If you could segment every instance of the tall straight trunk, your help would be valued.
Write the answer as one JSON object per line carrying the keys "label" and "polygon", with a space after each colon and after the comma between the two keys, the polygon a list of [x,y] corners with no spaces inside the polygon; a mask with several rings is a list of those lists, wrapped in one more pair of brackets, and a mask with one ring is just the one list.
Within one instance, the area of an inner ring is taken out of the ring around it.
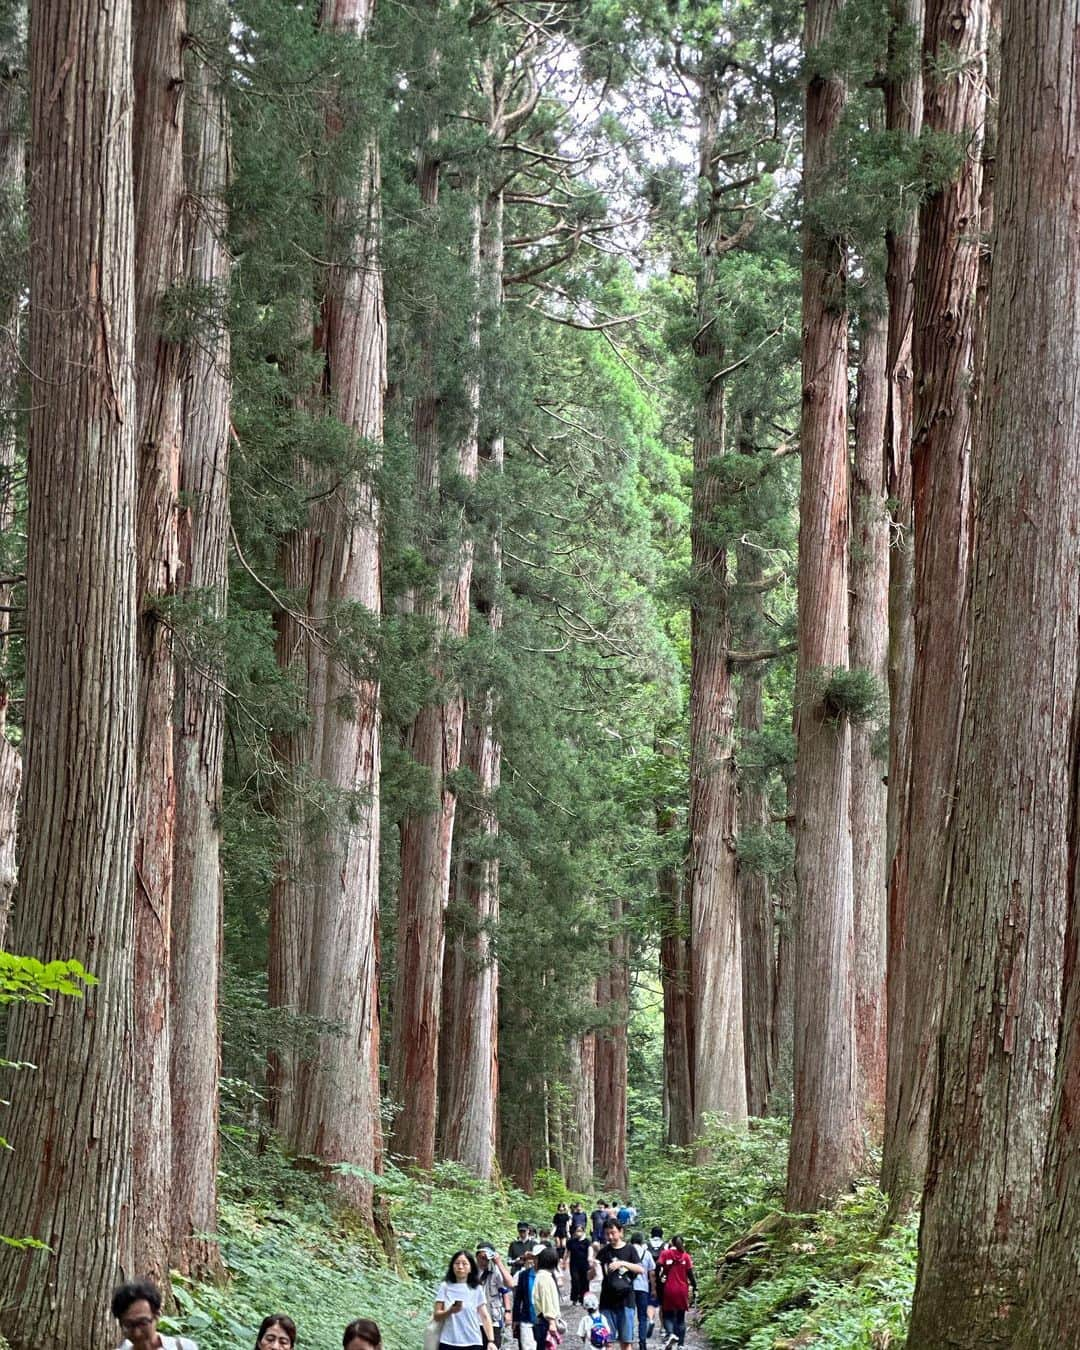
{"label": "tall straight trunk", "polygon": [[622,901],[617,899],[612,904],[613,933],[609,941],[610,967],[598,982],[598,1005],[607,1022],[597,1034],[594,1149],[595,1171],[606,1187],[622,1192],[628,1184],[626,1149],[627,1121],[627,1027],[629,1012],[628,936],[622,928]]}
{"label": "tall straight trunk", "polygon": [[[700,1135],[710,1116],[719,1116],[736,1125],[745,1123],[747,1111],[743,1034],[742,984],[736,847],[737,796],[734,759],[734,692],[730,662],[731,632],[727,567],[727,541],[716,518],[722,492],[718,462],[725,453],[725,389],[720,374],[725,358],[718,316],[718,260],[725,247],[717,192],[714,186],[698,221],[697,331],[693,344],[699,391],[693,447],[691,550],[693,594],[691,605],[690,784],[690,896],[692,981],[696,1013],[694,1055],[694,1131]],[[714,75],[705,76],[699,94],[699,177],[715,185],[717,169],[716,142],[720,127],[721,97]]]}
{"label": "tall straight trunk", "polygon": [[[913,406],[912,346],[914,306],[914,272],[918,242],[918,212],[913,207],[899,226],[886,234],[886,286],[888,306],[887,394],[885,445],[887,488],[892,507],[892,535],[890,539],[888,617],[889,754],[886,833],[888,866],[886,1015],[887,1027],[886,1110],[881,1184],[890,1197],[899,1197],[898,1177],[906,1150],[906,1133],[898,1117],[902,1074],[906,944],[907,878],[896,868],[900,824],[906,817],[910,762],[910,715],[912,668],[914,657],[913,590],[914,548],[912,514],[911,453]],[[891,0],[890,53],[894,70],[885,86],[886,129],[900,136],[918,137],[922,123],[922,83],[921,50],[924,0]],[[915,50],[906,62],[900,62],[896,53],[909,45]]]}
{"label": "tall straight trunk", "polygon": [[[775,925],[769,878],[761,871],[740,864],[738,876],[741,936],[746,1087],[748,1114],[757,1118],[767,1114],[774,1085],[777,1047]],[[764,626],[761,583],[763,574],[760,551],[744,542],[736,545],[737,580],[742,596],[744,646],[753,647]],[[743,667],[738,700],[738,721],[742,742],[760,732],[764,724],[762,671],[758,663],[748,663]],[[770,817],[766,793],[748,775],[740,777],[738,822],[740,834],[766,828]]]}
{"label": "tall straight trunk", "polygon": [[[588,1031],[576,1039],[572,1047],[570,1066],[570,1109],[573,1126],[571,1135],[572,1147],[567,1159],[567,1183],[573,1190],[584,1191],[591,1189],[594,1169],[595,1112],[596,1094],[596,1034]],[[593,985],[587,989],[585,1003],[590,1009],[595,1006],[596,991]]]}
{"label": "tall straight trunk", "polygon": [[[319,1037],[314,1059],[303,1078],[303,1105],[294,1122],[294,1141],[301,1150],[328,1163],[345,1163],[372,1173],[381,1167],[382,1144],[379,1083],[378,960],[379,795],[381,740],[378,679],[372,675],[368,655],[332,656],[334,625],[349,611],[374,629],[381,611],[380,522],[376,478],[382,436],[386,373],[386,323],[380,255],[380,161],[374,134],[353,159],[351,184],[338,189],[327,205],[330,257],[321,317],[324,395],[335,418],[352,433],[364,460],[357,472],[340,479],[311,507],[308,608],[330,641],[311,652],[309,695],[313,725],[312,771],[347,805],[342,818],[313,842],[308,862],[310,926],[304,1009],[309,1015],[337,1023],[339,1031]],[[321,22],[344,37],[362,41],[371,18],[371,0],[337,0],[322,7]],[[363,1176],[334,1174],[335,1186],[366,1220],[373,1216],[373,1186]],[[332,99],[327,112],[327,134],[331,140],[340,133],[345,115]]]}
{"label": "tall straight trunk", "polygon": [[[440,1092],[443,1155],[461,1162],[482,1179],[491,1178],[495,1157],[498,1080],[498,970],[492,939],[499,918],[499,861],[494,848],[500,828],[494,800],[501,780],[501,745],[497,736],[495,691],[489,687],[469,711],[462,758],[475,779],[479,799],[467,822],[478,837],[456,864],[459,931],[447,942],[443,993],[444,1027],[452,1028],[453,1041],[439,1054],[445,1087]],[[503,248],[503,200],[500,192],[486,202],[477,240],[477,309],[474,321],[474,346],[478,349],[483,324],[497,324],[502,288]],[[500,531],[495,520],[473,580],[474,610],[485,621],[494,650],[502,628]],[[486,446],[482,457],[484,474],[502,474],[505,442],[499,433]],[[478,383],[474,392],[477,419],[481,392]]]}
{"label": "tall straight trunk", "polygon": [[957,138],[966,151],[957,179],[927,199],[921,211],[916,271],[913,358],[916,372],[912,466],[914,509],[914,663],[911,698],[910,774],[906,813],[897,842],[896,887],[906,899],[904,1038],[898,1105],[898,1141],[904,1144],[893,1186],[893,1203],[903,1203],[903,1192],[917,1194],[925,1171],[943,987],[947,918],[941,903],[948,877],[948,831],[954,803],[965,680],[970,514],[969,478],[971,452],[974,308],[980,249],[978,238],[987,0],[927,0],[924,43],[925,91],[924,121],[926,129]]}
{"label": "tall straight trunk", "polygon": [[[217,1205],[219,1040],[217,1022],[222,943],[221,816],[225,714],[217,661],[186,660],[178,653],[174,747],[176,774],[176,827],[170,997],[171,1104],[172,1116],[171,1265],[186,1274],[213,1275],[220,1270],[219,1246],[198,1236],[215,1230]],[[180,521],[181,581],[186,591],[201,599],[208,623],[219,624],[226,614],[228,587],[230,384],[230,334],[220,319],[187,352],[183,385],[183,426],[180,484],[184,505]],[[225,198],[229,174],[229,131],[224,84],[206,62],[191,58],[186,110],[187,274],[190,284],[213,296],[223,315],[230,279]],[[208,0],[200,15],[220,39],[227,31],[227,7],[219,0]]]}
{"label": "tall straight trunk", "polygon": [[[687,1148],[694,1140],[692,1064],[693,1048],[690,1017],[690,952],[688,939],[689,923],[684,867],[678,862],[666,859],[657,874],[657,886],[661,907],[660,974],[663,1002],[664,1047],[663,1064],[665,1104],[665,1138],[668,1145]],[[656,831],[662,838],[671,834],[677,824],[674,810],[658,808],[656,814]]]}
{"label": "tall straight trunk", "polygon": [[[851,815],[855,948],[855,1004],[856,1052],[861,1122],[872,1138],[880,1142],[884,1126],[886,1082],[886,974],[887,792],[883,768],[874,752],[875,724],[863,721],[851,729]],[[889,525],[884,445],[887,393],[887,319],[883,313],[872,313],[861,323],[852,494],[850,660],[852,668],[867,671],[883,689],[888,678]]]}
{"label": "tall straight trunk", "polygon": [[[1056,643],[1039,649],[1075,659],[1075,616],[1080,606],[1077,525],[1080,514],[1080,481],[1075,452],[1080,439],[1080,396],[1074,356],[1080,348],[1080,238],[1076,230],[1075,146],[1080,116],[1075,97],[1062,97],[1080,86],[1080,0],[1001,0],[1001,82],[994,196],[999,219],[991,284],[988,386],[1001,391],[996,419],[984,412],[980,425],[990,424],[990,467],[1010,449],[1019,461],[1012,476],[1027,496],[1039,484],[1034,521],[1028,523],[1024,504],[1024,540],[1032,551],[1038,542],[1060,556],[1047,559],[1043,641]],[[1076,1278],[1076,1255],[1080,1245],[1080,876],[1077,866],[1080,812],[1076,781],[1078,738],[1074,671],[1074,709],[1069,742],[1053,737],[1040,748],[1071,764],[1064,840],[1053,838],[1055,848],[1068,848],[1065,876],[1035,877],[1030,897],[1038,903],[1037,885],[1063,884],[1067,911],[1061,1037],[1058,1048],[1039,1234],[1025,1308],[1011,1346],[1018,1350],[1075,1344],[1080,1323],[1080,1293]],[[988,515],[994,479],[988,471],[979,478]],[[1017,618],[1036,619],[1032,595],[1018,609]],[[1047,986],[1033,963],[1035,999]],[[1034,704],[1025,681],[1022,697],[1025,708]],[[1030,1145],[1037,1145],[1037,1122],[1032,1119]],[[1023,420],[1008,417],[1017,407],[1026,410]],[[1022,359],[1037,351],[1038,361]]]}
{"label": "tall straight trunk", "polygon": [[843,113],[847,92],[835,74],[814,68],[814,52],[830,37],[843,0],[809,0],[806,9],[805,43],[810,66],[806,97],[804,174],[807,215],[803,237],[802,470],[799,541],[796,814],[797,923],[794,956],[793,1120],[787,1191],[787,1208],[810,1212],[848,1186],[860,1162],[857,1108],[858,1091],[854,1033],[854,945],[850,816],[850,729],[845,714],[827,705],[821,688],[832,672],[848,668],[848,478],[846,419],[847,356],[844,253],[839,240],[822,234],[812,215],[831,168],[833,135]]}
{"label": "tall straight trunk", "polygon": [[[962,730],[946,911],[950,916],[945,1008],[938,1045],[940,1061],[909,1344],[911,1348],[1076,1344],[1075,1209],[1066,1203],[1076,1168],[1074,1100],[1076,1085],[1075,921],[1067,970],[1071,1018],[1060,1021],[1066,913],[1076,886],[1078,654],[1075,619],[1080,606],[1080,399],[1074,359],[1080,337],[1080,250],[1076,235],[1075,102],[1080,14],[1075,0],[1008,1],[1003,5],[1002,86],[997,184],[998,221],[990,296],[987,387],[995,392],[978,419],[979,495],[974,523],[969,691]],[[1059,1028],[1063,1030],[1040,1265],[1032,1271]],[[1029,1293],[1034,1300],[1024,1338],[1016,1332]]]}
{"label": "tall straight trunk", "polygon": [[186,0],[136,0],[133,7],[136,355],[138,490],[137,538],[140,688],[135,861],[135,1046],[144,1081],[142,1104],[133,1117],[132,1177],[136,1268],[161,1282],[168,1269],[172,1161],[169,1028],[169,985],[176,798],[172,724],[175,684],[171,628],[160,620],[160,602],[175,592],[179,565],[177,512],[181,437],[181,348],[165,331],[165,298],[184,276],[183,45],[186,29]]}
{"label": "tall straight trunk", "polygon": [[[19,10],[9,42],[0,47],[0,190],[3,194],[0,222],[6,240],[13,241],[21,228],[24,211],[26,145],[24,131],[26,97],[22,72],[25,62],[25,15]],[[16,829],[22,769],[21,756],[5,735],[9,693],[7,683],[8,652],[13,588],[10,583],[0,583],[0,948],[3,948],[8,915],[16,880]],[[17,417],[21,378],[21,276],[0,295],[0,312],[7,335],[0,351],[0,536],[10,533],[15,519],[14,479],[18,455]]]}
{"label": "tall straight trunk", "polygon": [[[0,1155],[0,1230],[33,1236],[48,1244],[48,1252],[19,1252],[0,1245],[0,1328],[13,1350],[70,1350],[108,1341],[111,1331],[103,1291],[132,1266],[131,1165],[133,1083],[148,1088],[133,1056],[133,898],[136,703],[134,274],[131,142],[131,9],[126,0],[37,0],[31,15],[30,403],[25,808],[12,946],[43,959],[78,957],[101,981],[83,1000],[60,998],[53,1007],[17,1007],[8,1025],[7,1056],[39,1065],[30,1084],[18,1084],[3,1132],[16,1146]],[[80,44],[73,62],[72,33]]]}

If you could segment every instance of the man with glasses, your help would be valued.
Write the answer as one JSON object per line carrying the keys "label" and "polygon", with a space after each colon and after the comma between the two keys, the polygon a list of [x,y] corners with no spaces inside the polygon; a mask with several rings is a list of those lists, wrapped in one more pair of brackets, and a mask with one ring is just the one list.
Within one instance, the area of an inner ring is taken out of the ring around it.
{"label": "man with glasses", "polygon": [[121,1285],[113,1291],[111,1306],[112,1314],[118,1321],[125,1338],[119,1350],[199,1350],[194,1341],[162,1335],[158,1331],[157,1324],[162,1304],[161,1291],[150,1281],[137,1281]]}

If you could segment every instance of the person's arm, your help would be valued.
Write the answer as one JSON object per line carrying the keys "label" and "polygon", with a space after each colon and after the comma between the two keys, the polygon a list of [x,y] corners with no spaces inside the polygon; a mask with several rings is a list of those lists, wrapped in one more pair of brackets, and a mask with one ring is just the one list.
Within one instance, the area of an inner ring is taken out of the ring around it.
{"label": "person's arm", "polygon": [[508,1269],[500,1255],[496,1251],[494,1259],[496,1266],[504,1284],[509,1285],[512,1283],[512,1278]]}
{"label": "person's arm", "polygon": [[437,1300],[435,1304],[434,1316],[436,1320],[445,1321],[448,1317],[461,1311],[463,1306],[460,1300],[456,1300],[448,1305],[443,1300]]}
{"label": "person's arm", "polygon": [[490,1315],[485,1298],[478,1306],[478,1312],[480,1323],[485,1337],[486,1343],[493,1344],[495,1340],[493,1324]]}

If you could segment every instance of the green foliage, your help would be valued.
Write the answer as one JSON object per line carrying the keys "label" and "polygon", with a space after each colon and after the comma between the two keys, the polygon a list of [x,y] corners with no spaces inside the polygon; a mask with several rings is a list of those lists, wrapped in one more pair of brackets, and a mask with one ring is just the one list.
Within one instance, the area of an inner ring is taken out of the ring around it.
{"label": "green foliage", "polygon": [[870,671],[860,668],[838,667],[811,672],[808,681],[811,696],[822,703],[828,719],[837,723],[846,718],[853,724],[864,724],[877,721],[887,708],[887,696],[880,682]]}
{"label": "green foliage", "polygon": [[737,839],[736,851],[741,866],[768,877],[783,876],[794,865],[794,839],[784,825],[751,827],[741,831]]}

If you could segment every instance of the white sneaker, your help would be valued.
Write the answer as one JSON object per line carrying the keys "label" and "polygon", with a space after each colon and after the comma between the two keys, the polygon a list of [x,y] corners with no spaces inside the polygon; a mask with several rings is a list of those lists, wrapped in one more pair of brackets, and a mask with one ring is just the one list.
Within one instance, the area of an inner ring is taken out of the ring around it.
{"label": "white sneaker", "polygon": [[663,1350],[675,1350],[679,1343],[677,1334],[672,1333],[667,1336],[664,1342]]}

